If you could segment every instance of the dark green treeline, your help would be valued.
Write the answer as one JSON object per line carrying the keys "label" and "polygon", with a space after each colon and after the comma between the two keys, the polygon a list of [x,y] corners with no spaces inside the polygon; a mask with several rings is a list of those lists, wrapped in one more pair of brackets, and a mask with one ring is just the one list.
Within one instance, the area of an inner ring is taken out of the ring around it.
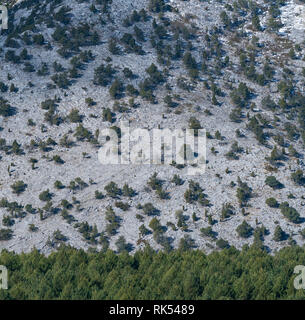
{"label": "dark green treeline", "polygon": [[297,275],[293,273],[295,265],[305,265],[305,248],[293,246],[281,250],[273,256],[257,247],[245,247],[241,252],[234,248],[226,249],[206,255],[200,250],[184,251],[175,250],[168,253],[161,252],[157,253],[149,247],[132,255],[125,253],[118,255],[111,251],[103,252],[87,252],[68,247],[63,247],[47,257],[35,250],[27,254],[16,254],[3,250],[0,256],[0,265],[6,265],[9,275],[9,290],[0,290],[0,299],[305,299],[305,290],[296,290],[292,282]]}

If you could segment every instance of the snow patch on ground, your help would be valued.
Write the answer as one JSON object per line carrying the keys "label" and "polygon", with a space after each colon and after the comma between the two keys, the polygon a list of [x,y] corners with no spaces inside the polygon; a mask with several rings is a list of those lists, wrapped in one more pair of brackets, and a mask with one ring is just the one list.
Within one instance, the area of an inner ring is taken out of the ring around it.
{"label": "snow patch on ground", "polygon": [[305,5],[303,4],[296,4],[294,0],[291,0],[287,5],[282,8],[282,11],[281,20],[284,25],[284,27],[279,31],[284,32],[290,32],[296,30],[300,30],[304,31],[305,29]]}

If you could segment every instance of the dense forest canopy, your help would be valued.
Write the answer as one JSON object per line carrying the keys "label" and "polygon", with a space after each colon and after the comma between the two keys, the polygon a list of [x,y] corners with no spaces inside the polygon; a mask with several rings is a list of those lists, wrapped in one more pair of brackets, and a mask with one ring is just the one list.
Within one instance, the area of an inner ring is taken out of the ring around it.
{"label": "dense forest canopy", "polygon": [[0,299],[141,299],[247,299],[305,299],[305,291],[294,289],[294,280],[296,276],[293,272],[296,265],[302,265],[305,260],[305,249],[298,246],[293,246],[282,249],[273,256],[256,246],[250,247],[246,246],[240,251],[232,247],[221,251],[214,252],[208,255],[199,250],[184,251],[180,250],[175,250],[168,253],[156,252],[149,247],[132,255],[124,252],[119,255],[109,250],[105,252],[87,252],[64,246],[47,257],[35,250],[30,253],[18,254],[4,250],[0,254],[0,265],[5,265],[8,269],[9,278],[8,282],[9,286],[8,290],[0,290]]}

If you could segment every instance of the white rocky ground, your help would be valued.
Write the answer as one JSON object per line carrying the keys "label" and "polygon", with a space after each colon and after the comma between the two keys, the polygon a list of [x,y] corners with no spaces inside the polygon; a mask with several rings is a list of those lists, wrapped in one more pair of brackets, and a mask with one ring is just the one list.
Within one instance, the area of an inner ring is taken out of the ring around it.
{"label": "white rocky ground", "polygon": [[[169,82],[173,87],[173,92],[182,96],[179,108],[184,111],[180,114],[168,113],[162,99],[167,94],[165,87],[158,90],[159,104],[150,104],[138,98],[140,107],[125,115],[118,114],[117,121],[129,118],[132,128],[171,128],[185,128],[190,117],[195,115],[205,129],[213,134],[219,129],[225,138],[223,146],[217,139],[208,140],[208,165],[204,175],[193,177],[186,176],[187,169],[179,170],[169,166],[102,166],[97,159],[98,149],[87,143],[77,143],[76,147],[68,149],[57,146],[50,153],[28,152],[23,156],[4,155],[0,163],[0,198],[7,197],[9,201],[16,201],[24,205],[29,203],[38,208],[44,205],[38,198],[40,192],[49,188],[55,195],[52,200],[55,207],[63,199],[71,200],[74,195],[81,203],[82,211],[78,213],[74,208],[71,212],[79,222],[88,221],[90,225],[96,224],[99,232],[104,231],[106,224],[104,214],[106,206],[115,204],[113,199],[96,200],[94,196],[95,189],[104,192],[104,186],[112,180],[122,187],[126,182],[137,191],[138,195],[128,201],[132,208],[125,212],[113,207],[122,220],[118,234],[112,237],[110,247],[115,249],[115,240],[122,235],[136,248],[143,246],[137,244],[141,222],[136,219],[136,214],[140,212],[135,205],[151,202],[161,211],[159,218],[162,225],[170,221],[176,224],[175,212],[185,206],[184,214],[188,217],[189,233],[199,248],[209,251],[216,247],[214,242],[200,236],[200,228],[210,225],[204,215],[205,208],[185,203],[183,195],[188,186],[187,180],[199,181],[213,206],[207,210],[219,221],[222,204],[229,202],[236,208],[236,214],[226,221],[215,224],[212,228],[219,236],[240,249],[245,243],[253,243],[253,236],[247,240],[239,238],[235,229],[244,219],[254,227],[257,221],[269,229],[270,234],[265,237],[265,244],[273,251],[287,244],[286,240],[279,244],[272,240],[276,222],[301,245],[305,242],[298,233],[304,227],[288,222],[283,218],[279,210],[270,208],[264,203],[267,198],[274,197],[280,202],[288,201],[305,218],[304,188],[295,186],[289,178],[292,170],[305,167],[302,161],[291,158],[274,175],[285,185],[284,189],[274,191],[265,184],[265,178],[269,174],[264,168],[271,150],[259,145],[252,133],[245,128],[245,124],[234,124],[228,119],[232,107],[226,98],[221,106],[212,106],[210,93],[200,82],[190,94],[176,87],[176,79],[179,74],[185,76],[185,71],[174,64],[170,71]],[[141,9],[148,2],[140,0],[125,1],[114,0],[110,11],[115,23],[111,28],[102,29],[100,33],[104,46],[89,47],[97,58],[89,64],[80,79],[68,90],[47,90],[48,77],[39,77],[35,74],[23,72],[20,67],[1,61],[0,68],[0,81],[17,84],[19,90],[18,94],[3,94],[18,111],[16,116],[4,119],[0,116],[1,137],[11,143],[15,139],[24,146],[30,143],[30,139],[46,139],[51,136],[57,142],[67,131],[76,129],[76,124],[65,123],[58,126],[47,126],[47,132],[42,133],[40,129],[43,119],[40,102],[55,95],[62,98],[58,109],[61,115],[68,114],[71,109],[77,107],[85,117],[83,125],[93,131],[108,127],[101,117],[102,109],[114,105],[106,89],[92,84],[94,70],[109,54],[106,42],[112,36],[123,35],[128,29],[121,27],[121,19],[133,11]],[[40,222],[39,214],[33,215],[29,214],[24,218],[17,220],[12,228],[14,235],[11,241],[0,241],[0,248],[7,248],[18,252],[31,250],[34,246],[46,254],[54,250],[46,245],[47,240],[57,228],[68,237],[68,243],[79,248],[88,248],[92,246],[84,241],[81,234],[58,214]],[[175,16],[179,19],[187,13],[195,15],[193,22],[202,32],[208,26],[216,23],[216,19],[223,8],[223,4],[192,1],[187,2],[172,0],[171,4],[179,9],[179,14],[167,13],[171,17]],[[120,68],[129,67],[140,76],[132,82],[138,84],[146,69],[152,62],[156,63],[156,56],[147,41],[144,46],[147,55],[141,56],[132,54],[112,57],[112,64]],[[282,10],[282,21],[285,25],[281,32],[304,32],[305,6],[291,1]],[[243,216],[236,197],[236,188],[230,188],[230,181],[236,181],[238,176],[252,188],[254,196],[250,201],[250,207],[246,209],[248,216]],[[68,62],[58,56],[55,48],[49,52],[34,46],[27,49],[33,56],[32,64],[38,66],[43,62],[50,64],[56,60],[68,67]],[[158,177],[166,181],[163,188],[170,193],[170,200],[160,200],[153,191],[147,192],[146,183],[153,172],[158,172]],[[66,188],[60,191],[54,190],[54,181],[59,180],[66,184],[80,176],[86,183],[91,178],[96,183],[74,194]],[[239,143],[248,153],[243,153],[238,161],[228,161],[225,156],[236,139],[235,129],[241,129],[247,137],[239,139]],[[72,1],[65,1],[72,7],[74,16],[89,22],[96,18],[87,15],[89,3],[76,4]],[[28,184],[27,190],[18,197],[13,194],[10,185],[17,180],[22,180]],[[185,232],[168,228],[166,235],[173,239],[173,246],[177,247]],[[46,158],[44,153],[51,157],[57,153],[65,161],[65,165],[57,165]],[[169,182],[175,173],[186,179],[183,186],[176,186]],[[240,77],[235,72],[235,62],[232,56],[233,65],[231,73],[227,76],[234,85]],[[85,97],[91,97],[98,103],[89,109],[85,102]],[[29,159],[34,157],[39,160],[36,170],[31,170]],[[156,249],[160,249],[150,234],[144,238]],[[51,41],[52,30],[42,27],[47,40]],[[232,51],[235,45],[224,39],[225,48]],[[37,232],[28,232],[29,223],[39,227]],[[31,118],[37,123],[36,127],[28,127],[26,121]],[[259,111],[263,115],[273,120],[272,112]],[[294,61],[294,67],[304,67],[304,61]],[[194,211],[200,219],[193,223],[191,216]],[[0,222],[6,213],[5,208],[0,208]],[[15,16],[17,20],[26,14],[24,9]],[[300,141],[294,145],[301,153],[303,148]],[[267,89],[250,85],[258,93]],[[205,116],[204,109],[209,109],[213,115]],[[215,156],[210,151],[213,146],[219,153]],[[87,152],[90,158],[83,159],[82,152]],[[259,107],[262,95],[258,95],[256,102]],[[147,228],[151,218],[145,217],[145,224]],[[13,80],[7,81],[7,73],[12,74]],[[271,42],[261,32],[261,39]],[[28,87],[29,80],[35,85],[32,89]],[[92,113],[98,115],[97,119],[89,118]],[[12,163],[10,176],[6,168]],[[292,192],[296,199],[287,199]],[[6,39],[0,37],[0,46]],[[197,39],[199,47],[201,40],[200,35]],[[232,173],[224,173],[228,167]],[[225,83],[224,79],[219,79],[219,83]]]}

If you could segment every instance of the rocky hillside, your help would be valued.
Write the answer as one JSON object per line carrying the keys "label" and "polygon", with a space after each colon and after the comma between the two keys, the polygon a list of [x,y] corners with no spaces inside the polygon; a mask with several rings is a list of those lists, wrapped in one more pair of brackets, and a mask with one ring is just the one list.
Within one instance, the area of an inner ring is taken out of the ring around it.
{"label": "rocky hillside", "polygon": [[[109,247],[119,252],[125,250],[132,251],[148,244],[157,250],[199,248],[209,252],[229,246],[241,247],[254,242],[272,252],[284,246],[304,243],[305,235],[304,153],[305,133],[305,42],[301,16],[305,13],[304,1],[262,0],[215,1],[147,0],[25,0],[0,2],[9,4],[9,28],[0,33],[0,247],[19,252],[37,248],[47,254],[63,243],[79,248],[103,250]],[[102,165],[98,160],[98,153],[105,144],[105,137],[99,134],[103,129],[111,127],[117,130],[122,120],[129,121],[131,128],[205,129],[207,133],[207,165],[205,174],[188,176],[188,165]]]}

